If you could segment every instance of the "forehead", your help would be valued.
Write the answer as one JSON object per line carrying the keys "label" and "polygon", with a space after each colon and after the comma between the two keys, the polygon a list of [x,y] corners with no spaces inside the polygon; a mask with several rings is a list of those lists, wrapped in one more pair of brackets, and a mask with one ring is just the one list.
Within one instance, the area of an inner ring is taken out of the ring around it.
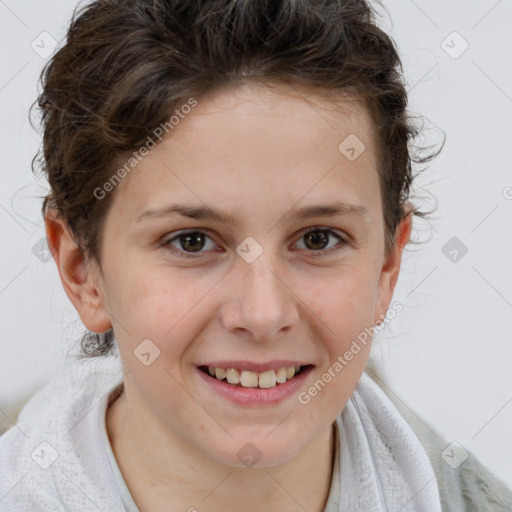
{"label": "forehead", "polygon": [[[368,194],[378,186],[372,121],[363,103],[350,95],[328,96],[325,91],[320,94],[316,88],[300,86],[247,84],[241,87],[228,87],[216,90],[197,98],[197,104],[188,114],[180,116],[180,120],[167,137],[151,151],[123,181],[118,193],[128,201],[122,201],[130,211],[126,211],[131,217],[150,207],[162,205],[179,195],[183,199],[193,199],[210,203],[215,199],[224,207],[228,204],[241,207],[249,201],[255,201],[255,207],[275,208],[277,204],[296,203],[302,197],[323,199],[327,193],[332,199],[343,200],[340,194],[342,188],[348,203],[358,199],[376,200]],[[352,146],[360,153],[355,160],[350,150]]]}
{"label": "forehead", "polygon": [[[329,130],[336,139],[348,130],[373,146],[375,133],[373,123],[366,106],[360,97],[341,91],[336,92],[309,85],[270,83],[262,84],[254,83],[246,83],[238,85],[230,85],[210,91],[199,98],[198,105],[180,122],[181,128],[173,130],[172,137],[177,142],[186,140],[190,135],[190,130],[185,130],[184,125],[204,125],[216,123],[220,125],[224,119],[224,128],[228,128],[233,121],[256,127],[256,122],[267,132],[273,128],[292,128],[297,141],[301,138],[316,141],[321,138],[325,137],[327,145],[332,143],[332,137],[325,136]],[[224,130],[231,136],[235,135],[243,139],[243,134],[230,130]],[[295,124],[302,119],[306,124]],[[288,139],[292,133],[287,132]]]}

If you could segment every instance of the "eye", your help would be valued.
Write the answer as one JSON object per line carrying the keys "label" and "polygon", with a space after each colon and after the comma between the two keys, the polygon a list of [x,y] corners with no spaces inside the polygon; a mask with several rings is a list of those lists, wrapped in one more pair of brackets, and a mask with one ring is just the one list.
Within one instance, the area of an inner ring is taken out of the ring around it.
{"label": "eye", "polygon": [[[307,252],[318,253],[310,255],[315,257],[327,255],[340,250],[346,245],[348,244],[344,237],[339,234],[333,229],[316,226],[307,229],[307,231],[303,233],[299,241],[304,241],[305,248],[311,250]],[[333,236],[341,242],[333,246],[329,247],[329,239]]]}
{"label": "eye", "polygon": [[[199,253],[199,257],[202,253],[201,252],[205,245],[205,238],[212,240],[207,234],[202,231],[195,230],[193,231],[181,232],[181,233],[163,241],[161,245],[176,253],[180,257],[191,258],[198,257],[193,255],[193,253]],[[177,249],[172,243],[177,242],[181,247],[181,249]],[[215,243],[213,243],[213,248],[215,248]]]}

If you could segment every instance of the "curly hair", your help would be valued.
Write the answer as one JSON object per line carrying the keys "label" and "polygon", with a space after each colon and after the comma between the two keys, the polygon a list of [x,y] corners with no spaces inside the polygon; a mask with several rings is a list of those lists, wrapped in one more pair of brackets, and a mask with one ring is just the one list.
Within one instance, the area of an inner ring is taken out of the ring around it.
{"label": "curly hair", "polygon": [[[229,85],[278,82],[294,85],[307,85],[332,94],[348,93],[364,102],[376,129],[378,144],[378,170],[383,209],[386,250],[393,246],[396,227],[408,212],[405,206],[410,205],[415,216],[424,217],[433,212],[422,212],[408,201],[413,180],[412,162],[426,163],[443,149],[423,157],[413,154],[410,142],[420,133],[407,111],[407,97],[400,58],[394,42],[377,24],[378,12],[365,0],[96,0],[74,11],[65,43],[46,64],[41,73],[42,91],[34,104],[40,108],[43,131],[42,146],[31,166],[38,160],[51,188],[42,205],[43,217],[51,209],[65,221],[84,258],[100,263],[102,229],[116,190],[100,201],[93,193],[112,176],[114,169],[144,144],[150,134],[167,120],[170,114],[189,99]],[[87,332],[81,340],[84,357],[99,356],[112,352],[114,337],[111,329],[101,334]]]}

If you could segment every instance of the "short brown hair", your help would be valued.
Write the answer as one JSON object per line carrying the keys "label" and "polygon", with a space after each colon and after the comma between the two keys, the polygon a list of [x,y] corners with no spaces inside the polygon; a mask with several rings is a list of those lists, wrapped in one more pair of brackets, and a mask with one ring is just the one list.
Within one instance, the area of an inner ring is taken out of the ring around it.
{"label": "short brown hair", "polygon": [[[66,223],[85,258],[95,260],[100,267],[102,228],[116,191],[99,201],[93,192],[108,181],[117,167],[144,144],[155,128],[166,122],[170,114],[192,97],[196,98],[219,87],[255,82],[276,82],[313,86],[325,91],[350,93],[364,101],[378,133],[379,172],[387,250],[393,246],[396,227],[405,215],[413,178],[411,162],[426,163],[443,149],[424,157],[411,155],[409,144],[420,132],[406,112],[407,94],[403,81],[402,65],[394,41],[376,25],[377,12],[365,0],[96,0],[74,12],[65,42],[41,72],[42,91],[36,101],[42,113],[43,146],[36,157],[48,179],[50,190],[43,203],[43,217],[51,207]],[[110,353],[114,338],[110,329],[102,336],[88,332],[82,339],[83,354],[92,356]],[[433,212],[423,212],[414,207],[413,215],[424,217]]]}

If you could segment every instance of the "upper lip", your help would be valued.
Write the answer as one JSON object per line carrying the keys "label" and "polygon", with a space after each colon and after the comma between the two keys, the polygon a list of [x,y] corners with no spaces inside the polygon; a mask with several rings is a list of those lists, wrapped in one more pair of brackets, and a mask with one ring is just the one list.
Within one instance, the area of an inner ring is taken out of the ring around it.
{"label": "upper lip", "polygon": [[225,360],[221,361],[210,361],[197,366],[208,366],[218,368],[233,368],[239,370],[256,372],[260,373],[265,371],[274,370],[284,367],[312,365],[310,363],[293,360],[276,360],[260,363],[241,360]]}

